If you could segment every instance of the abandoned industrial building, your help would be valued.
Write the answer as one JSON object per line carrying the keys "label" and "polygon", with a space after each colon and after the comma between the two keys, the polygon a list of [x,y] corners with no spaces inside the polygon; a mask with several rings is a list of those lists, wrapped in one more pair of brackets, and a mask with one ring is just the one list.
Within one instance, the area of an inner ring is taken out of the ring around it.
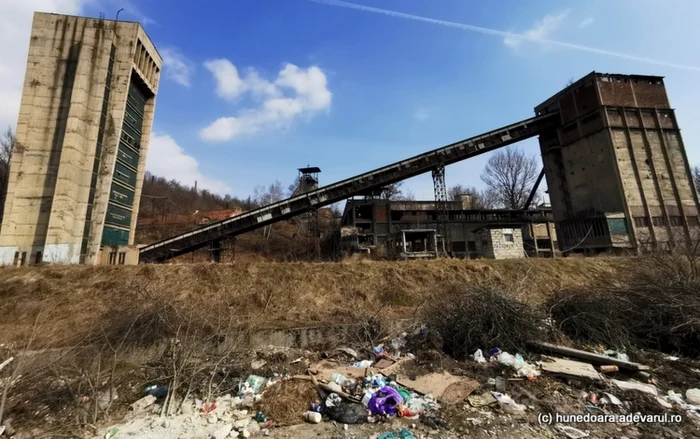
{"label": "abandoned industrial building", "polygon": [[[347,199],[338,237],[343,251],[382,252],[397,259],[438,257],[442,254],[473,258],[555,257],[573,252],[637,253],[649,249],[668,249],[697,235],[699,203],[679,127],[661,76],[590,73],[535,107],[536,116],[319,188],[317,167],[300,168],[299,185],[290,198],[245,212],[236,211],[221,217],[186,221],[194,229],[137,249],[133,244],[162,59],[139,23],[35,13],[26,72],[0,236],[0,265],[22,265],[44,262],[75,263],[120,263],[161,262],[200,249],[210,249],[214,261],[222,242],[244,233],[304,214],[310,219],[316,210]],[[445,186],[445,166],[537,136],[551,204],[517,210],[474,209],[467,194],[456,201],[447,201]],[[431,171],[435,184],[435,201],[390,201],[376,196],[385,186]]]}
{"label": "abandoned industrial building", "polygon": [[536,115],[559,114],[560,124],[541,133],[539,139],[552,209],[561,247],[579,250],[640,250],[673,246],[679,240],[691,240],[698,225],[698,198],[675,113],[670,105],[662,77],[633,75],[604,74],[592,72],[536,107]]}
{"label": "abandoned industrial building", "polygon": [[41,13],[34,14],[26,72],[16,135],[17,146],[13,154],[0,238],[0,264],[29,264],[43,262],[71,263],[132,262],[138,259],[138,250],[132,246],[162,60],[146,33],[138,23]]}
{"label": "abandoned industrial building", "polygon": [[456,257],[483,258],[554,257],[559,251],[551,209],[544,205],[532,210],[472,209],[469,195],[463,194],[458,201],[446,202],[449,213],[449,244],[438,234],[438,210],[434,201],[394,201],[383,199],[352,199],[347,202],[341,224],[341,250],[348,252],[375,252],[379,248],[388,252],[390,256],[401,259],[434,257],[447,252]]}

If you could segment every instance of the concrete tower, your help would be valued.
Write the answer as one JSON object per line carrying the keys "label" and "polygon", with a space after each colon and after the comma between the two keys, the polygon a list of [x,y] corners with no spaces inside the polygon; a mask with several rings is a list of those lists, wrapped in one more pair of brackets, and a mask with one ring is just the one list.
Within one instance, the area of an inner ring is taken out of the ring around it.
{"label": "concrete tower", "polygon": [[16,136],[16,146],[12,159],[3,221],[0,231],[0,264],[28,264],[40,262],[71,263],[96,263],[102,246],[132,246],[162,60],[143,28],[137,23],[40,13],[35,12]]}
{"label": "concrete tower", "polygon": [[634,250],[666,249],[686,240],[698,239],[698,200],[680,132],[674,112],[670,105],[662,77],[633,75],[605,74],[592,72],[535,108],[537,115],[558,111],[561,117],[561,126],[540,136],[540,144],[552,207],[562,250]]}

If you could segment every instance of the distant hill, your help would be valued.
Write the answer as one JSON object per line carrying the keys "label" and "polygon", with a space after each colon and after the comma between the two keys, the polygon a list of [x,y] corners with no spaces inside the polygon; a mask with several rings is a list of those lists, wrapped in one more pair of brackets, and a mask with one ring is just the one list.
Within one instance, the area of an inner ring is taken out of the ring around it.
{"label": "distant hill", "polygon": [[196,211],[237,210],[249,210],[253,205],[252,200],[242,200],[228,195],[222,196],[212,193],[205,189],[196,189],[182,184],[174,180],[169,180],[146,172],[139,210],[139,220],[192,214]]}

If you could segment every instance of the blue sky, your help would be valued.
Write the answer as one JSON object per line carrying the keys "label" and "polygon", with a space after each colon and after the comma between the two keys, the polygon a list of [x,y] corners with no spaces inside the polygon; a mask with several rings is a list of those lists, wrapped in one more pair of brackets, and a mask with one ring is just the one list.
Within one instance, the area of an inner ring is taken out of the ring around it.
{"label": "blue sky", "polygon": [[[131,4],[113,0],[52,0],[6,0],[31,19],[30,7],[97,16],[101,10],[109,19],[121,5],[126,5],[122,18],[141,21],[166,60],[156,107],[155,125],[148,166],[153,172],[184,182],[245,198],[258,185],[280,180],[286,186],[296,177],[296,168],[310,164],[322,168],[321,183],[326,184],[532,116],[533,107],[559,90],[572,78],[576,79],[593,71],[664,75],[671,102],[676,109],[691,164],[700,164],[700,111],[697,104],[700,100],[700,30],[694,21],[700,14],[700,2],[668,0],[663,8],[650,0],[572,1],[357,0],[353,4],[485,28],[477,30],[371,10],[362,10],[334,0],[209,0],[198,5],[180,0],[131,0]],[[446,177],[448,185],[482,186],[479,176],[488,154],[448,167]],[[408,180],[404,186],[419,198],[432,199],[432,182],[429,175]],[[539,154],[535,139],[518,145],[532,154]],[[492,30],[510,32],[527,38],[507,37]],[[0,53],[0,81],[3,59]]]}

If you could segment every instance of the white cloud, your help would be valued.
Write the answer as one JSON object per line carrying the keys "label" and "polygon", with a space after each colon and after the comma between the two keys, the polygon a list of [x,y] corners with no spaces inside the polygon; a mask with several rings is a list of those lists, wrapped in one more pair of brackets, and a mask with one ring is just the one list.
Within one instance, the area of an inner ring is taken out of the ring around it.
{"label": "white cloud", "polygon": [[186,87],[190,87],[190,80],[194,70],[194,66],[191,61],[180,52],[179,49],[172,47],[165,47],[158,49],[163,59],[163,73],[166,78]]}
{"label": "white cloud", "polygon": [[506,46],[513,48],[517,48],[525,41],[540,41],[549,39],[556,30],[559,29],[569,14],[569,9],[561,12],[553,14],[549,14],[539,20],[529,29],[518,35],[514,34],[506,36],[503,41]]}
{"label": "white cloud", "polygon": [[[244,76],[239,75],[238,70],[228,59],[207,61],[204,66],[211,71],[217,82],[216,94],[224,99],[234,101],[250,93],[256,106],[240,110],[238,116],[220,117],[201,131],[200,135],[205,141],[222,142],[246,135],[251,135],[266,129],[277,129],[287,125],[302,115],[311,115],[319,111],[328,109],[331,105],[332,95],[328,88],[327,79],[322,70],[314,65],[305,69],[292,64],[285,64],[275,81],[271,82],[263,78],[252,68],[247,69]],[[285,96],[285,92],[291,92],[291,96]]]}
{"label": "white cloud", "polygon": [[176,180],[186,185],[193,186],[196,180],[198,188],[206,189],[212,192],[223,195],[231,192],[231,188],[224,182],[206,177],[202,173],[199,169],[199,164],[193,156],[187,155],[184,149],[169,135],[160,133],[153,133],[150,138],[147,160],[146,169],[155,175]]}
{"label": "white cloud", "polygon": [[584,28],[589,26],[595,21],[594,18],[590,17],[585,19],[579,23],[579,28]]}
{"label": "white cloud", "polygon": [[419,108],[415,111],[413,116],[415,120],[419,121],[423,121],[428,120],[431,116],[431,115],[428,109],[424,108]]}
{"label": "white cloud", "polygon": [[23,84],[33,16],[34,11],[40,11],[73,14],[79,14],[88,0],[0,0],[0,64],[0,130],[5,130],[7,126],[15,126],[17,122]]}

